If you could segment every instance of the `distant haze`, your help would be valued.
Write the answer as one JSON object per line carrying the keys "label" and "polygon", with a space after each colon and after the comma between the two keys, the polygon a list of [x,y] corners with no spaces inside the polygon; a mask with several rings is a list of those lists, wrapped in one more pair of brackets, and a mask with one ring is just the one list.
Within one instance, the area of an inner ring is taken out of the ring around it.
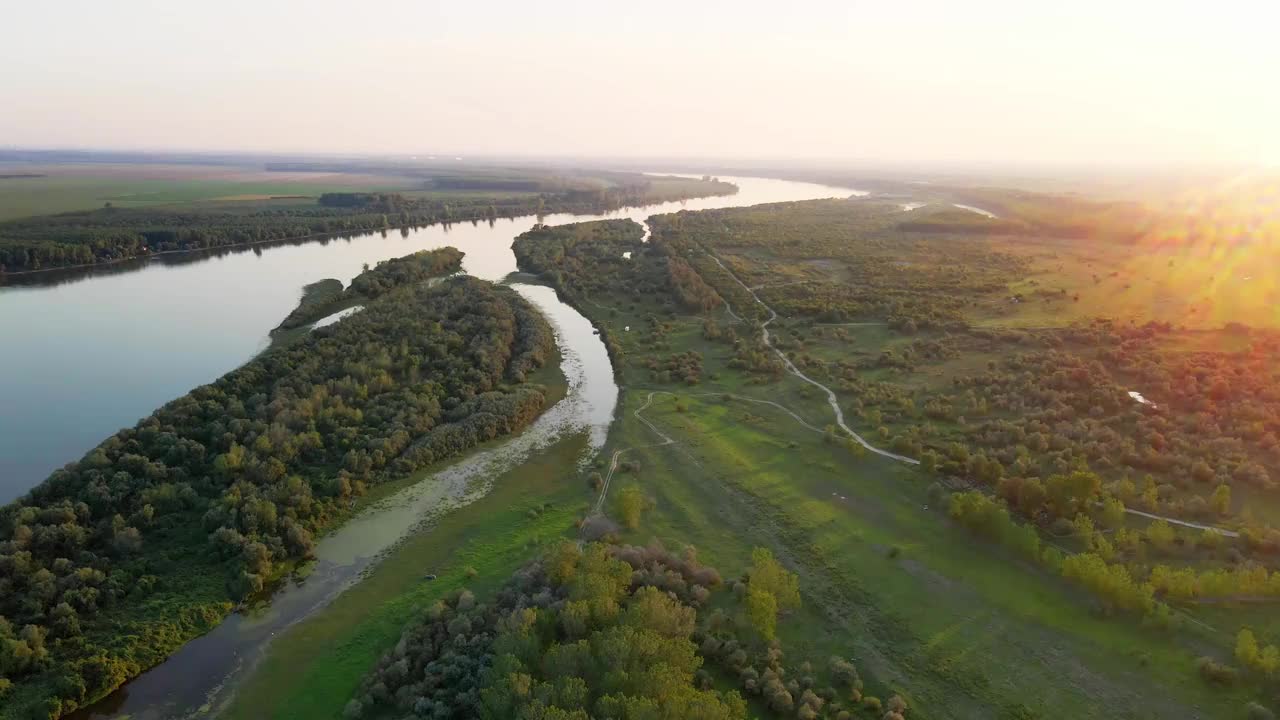
{"label": "distant haze", "polygon": [[1280,164],[1279,7],[1275,2],[937,2],[603,2],[263,1],[206,2],[76,1],[8,4],[0,53],[0,147],[245,151],[791,159],[945,163],[1158,165]]}

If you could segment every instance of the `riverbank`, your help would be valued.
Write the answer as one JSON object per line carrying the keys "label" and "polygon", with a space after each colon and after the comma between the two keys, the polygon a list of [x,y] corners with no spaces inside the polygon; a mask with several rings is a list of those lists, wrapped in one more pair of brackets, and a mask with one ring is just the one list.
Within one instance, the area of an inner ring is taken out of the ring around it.
{"label": "riverbank", "polygon": [[476,502],[453,511],[411,535],[389,552],[366,576],[323,609],[277,638],[221,716],[230,720],[341,718],[343,707],[382,652],[395,643],[406,623],[422,608],[463,586],[479,593],[490,590],[542,547],[575,534],[574,523],[586,510],[584,490],[570,470],[586,448],[584,434],[562,440],[494,480],[492,491]]}
{"label": "riverbank", "polygon": [[[317,542],[314,561],[281,569],[272,594],[223,617],[202,635],[183,639],[178,650],[161,663],[88,708],[68,716],[73,720],[128,717],[134,720],[165,720],[197,714],[211,706],[224,707],[233,695],[240,680],[252,671],[275,637],[324,608],[350,588],[362,585],[366,575],[408,538],[425,533],[430,526],[485,496],[492,484],[483,471],[492,465],[492,456],[505,454],[511,446],[538,435],[541,425],[536,421],[516,435],[497,438],[449,459],[443,460],[401,479],[376,485],[340,516]],[[539,420],[565,401],[569,387],[559,351],[527,380],[546,389],[546,409]]]}
{"label": "riverbank", "polygon": [[[9,576],[13,592],[0,599],[0,614],[38,634],[46,628],[62,641],[48,647],[48,661],[36,667],[10,666],[4,672],[16,683],[8,698],[16,717],[41,706],[53,717],[84,707],[150,667],[148,677],[165,677],[175,657],[241,650],[243,643],[221,627],[264,626],[254,618],[260,598],[271,597],[271,624],[288,618],[287,603],[306,605],[382,548],[350,535],[351,512],[367,488],[409,475],[490,440],[519,432],[549,409],[544,389],[526,380],[547,362],[558,360],[552,324],[515,290],[461,276],[435,288],[422,278],[455,269],[462,253],[448,248],[381,265],[359,276],[371,300],[366,311],[296,348],[262,356],[160,408],[137,425],[106,439],[80,462],[69,465],[14,510],[20,519],[9,538],[31,552],[25,567]],[[470,491],[470,478],[453,477],[438,490],[421,495],[399,520],[408,524]],[[62,583],[50,594],[21,580],[27,575],[74,576],[78,584]],[[449,353],[422,369],[420,359],[459,337],[467,337],[470,353]],[[321,533],[347,537],[342,552],[356,558],[344,563],[312,537]],[[56,547],[28,542],[24,534],[50,533],[55,522],[68,539]],[[310,557],[318,558],[304,584],[283,580]],[[243,599],[254,612],[224,621],[232,603]],[[93,490],[110,477],[111,497]],[[442,268],[431,262],[438,254],[451,261]],[[66,685],[66,677],[81,677],[80,687]],[[75,623],[57,622],[70,609]],[[53,619],[41,610],[61,608]],[[61,508],[83,508],[69,517]],[[387,519],[376,531],[396,527]],[[131,688],[133,695],[156,680]]]}

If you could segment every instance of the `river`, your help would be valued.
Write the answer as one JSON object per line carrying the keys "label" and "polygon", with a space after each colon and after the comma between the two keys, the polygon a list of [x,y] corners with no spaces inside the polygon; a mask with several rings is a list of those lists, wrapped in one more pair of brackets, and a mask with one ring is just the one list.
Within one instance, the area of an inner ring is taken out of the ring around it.
{"label": "river", "polygon": [[[367,264],[425,249],[453,245],[466,253],[462,270],[485,280],[506,281],[538,307],[553,324],[568,388],[566,396],[522,433],[480,451],[380,501],[317,544],[317,563],[304,581],[286,583],[263,610],[236,614],[77,718],[153,719],[203,716],[217,712],[274,635],[323,606],[371,565],[379,554],[432,515],[484,495],[488,481],[552,443],[573,433],[587,433],[589,454],[603,446],[619,395],[606,350],[588,321],[544,286],[519,282],[511,241],[539,221],[534,215],[512,219],[377,233],[200,256],[165,256],[132,266],[24,280],[25,285],[0,287],[0,336],[6,340],[0,359],[0,409],[0,503],[17,497],[61,465],[77,458],[119,428],[132,423],[161,404],[236,367],[267,346],[271,329],[296,305],[303,285],[331,276],[348,283]],[[665,203],[595,215],[548,214],[541,222],[556,224],[625,217],[641,222],[654,214],[865,194],[852,189],[761,178],[723,177],[740,187],[736,195]]]}
{"label": "river", "polygon": [[[0,438],[0,503],[11,501],[67,462],[77,459],[119,428],[131,425],[164,403],[238,366],[266,346],[269,332],[297,304],[302,285],[331,276],[348,283],[365,265],[424,249],[452,245],[466,252],[464,271],[481,278],[498,281],[517,269],[510,241],[538,221],[533,215],[494,222],[465,223],[276,246],[245,248],[233,253],[157,257],[143,263],[69,274],[39,274],[21,279],[22,285],[0,286]],[[597,215],[548,215],[543,222],[557,224],[620,216],[641,220],[652,214],[852,194],[850,190],[810,184],[757,178],[726,178],[741,187],[737,195],[667,203]]]}

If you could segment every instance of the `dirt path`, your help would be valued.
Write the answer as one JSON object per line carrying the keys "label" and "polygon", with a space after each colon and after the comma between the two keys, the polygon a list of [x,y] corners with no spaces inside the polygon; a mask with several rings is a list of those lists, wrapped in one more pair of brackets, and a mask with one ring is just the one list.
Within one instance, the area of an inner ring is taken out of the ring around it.
{"label": "dirt path", "polygon": [[637,449],[659,447],[674,444],[674,440],[665,434],[647,419],[643,417],[641,413],[650,406],[656,394],[672,394],[665,391],[652,391],[648,395],[643,405],[634,411],[633,415],[660,438],[661,442],[638,446],[634,446],[618,450],[614,452],[597,501],[594,508],[594,513],[598,514],[602,512],[603,505],[606,499],[611,481],[618,467],[620,458],[626,452]]}
{"label": "dirt path", "polygon": [[801,372],[782,351],[772,345],[768,325],[778,317],[777,312],[761,300],[753,289],[748,286],[723,264],[719,258],[712,254],[711,258],[738,284],[751,295],[756,302],[769,312],[770,316],[762,325],[762,340],[783,362],[789,372],[826,393],[828,401],[836,417],[837,425],[852,438],[870,452],[897,461],[918,466],[918,460],[878,448],[871,444],[847,425],[835,393],[829,388]]}
{"label": "dirt path", "polygon": [[1217,527],[1168,517],[1150,513],[1126,507],[1124,512],[1154,520],[1162,520],[1168,523],[1209,532],[1217,533],[1226,537],[1235,538],[1240,537],[1238,532]]}
{"label": "dirt path", "polygon": [[777,288],[822,282],[818,280],[809,279],[805,280],[802,280],[790,282],[773,284],[762,284],[751,287],[750,289],[754,291],[769,288]]}

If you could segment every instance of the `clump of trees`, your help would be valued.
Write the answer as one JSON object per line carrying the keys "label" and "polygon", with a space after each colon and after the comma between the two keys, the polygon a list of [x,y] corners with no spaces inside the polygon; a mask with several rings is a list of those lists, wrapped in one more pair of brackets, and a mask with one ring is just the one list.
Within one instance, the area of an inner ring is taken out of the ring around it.
{"label": "clump of trees", "polygon": [[446,247],[432,250],[424,250],[408,255],[379,262],[375,267],[365,270],[353,279],[347,291],[369,298],[375,298],[396,287],[459,271],[465,254],[453,247]]}
{"label": "clump of trees", "polygon": [[667,257],[667,269],[672,291],[683,307],[691,311],[704,312],[711,310],[721,305],[723,301],[713,288],[705,282],[697,272],[685,261],[678,257]]}
{"label": "clump of trees", "polygon": [[618,495],[617,506],[618,514],[622,525],[629,529],[635,530],[639,528],[643,514],[653,507],[653,502],[637,485],[627,485],[621,489]]}
{"label": "clump of trees", "polygon": [[371,717],[391,709],[414,718],[615,717],[663,716],[735,719],[747,717],[745,701],[737,694],[708,688],[694,637],[698,606],[719,580],[718,573],[697,563],[693,556],[678,557],[664,550],[565,543],[516,574],[490,603],[477,603],[471,594],[463,591],[432,607],[421,621],[410,626],[395,649],[383,658],[346,709],[349,717]]}
{"label": "clump of trees", "polygon": [[[490,599],[481,601],[465,590],[454,591],[406,629],[399,643],[379,661],[346,709],[348,717],[469,718],[569,718],[612,717],[747,718],[746,696],[759,696],[770,718],[848,718],[863,707],[863,681],[852,660],[836,656],[820,668],[807,661],[789,665],[777,634],[763,635],[755,605],[766,604],[772,612],[799,606],[798,580],[765,550],[755,550],[750,568],[733,586],[740,612],[729,614],[716,594],[729,593],[718,571],[699,562],[693,547],[675,553],[656,543],[647,547],[563,543],[519,571]],[[742,691],[717,690],[710,670],[733,679]],[[895,695],[884,706],[896,717],[907,717],[907,703]]]}
{"label": "clump of trees", "polygon": [[1236,661],[1243,667],[1257,673],[1268,680],[1274,680],[1280,672],[1280,652],[1275,645],[1260,646],[1252,631],[1248,628],[1243,628],[1238,632],[1235,650]]}
{"label": "clump of trees", "polygon": [[697,351],[692,350],[673,354],[665,358],[650,357],[645,365],[649,369],[651,378],[654,382],[665,383],[676,381],[682,382],[688,385],[697,385],[701,380],[703,369],[703,355]]}
{"label": "clump of trees", "polygon": [[297,308],[286,317],[279,327],[285,329],[300,327],[316,321],[332,313],[341,306],[375,298],[396,287],[460,271],[464,253],[451,246],[437,249],[420,251],[403,257],[380,262],[373,268],[368,268],[354,278],[350,286],[344,290],[340,281],[332,279],[325,280],[306,286],[302,300]]}

